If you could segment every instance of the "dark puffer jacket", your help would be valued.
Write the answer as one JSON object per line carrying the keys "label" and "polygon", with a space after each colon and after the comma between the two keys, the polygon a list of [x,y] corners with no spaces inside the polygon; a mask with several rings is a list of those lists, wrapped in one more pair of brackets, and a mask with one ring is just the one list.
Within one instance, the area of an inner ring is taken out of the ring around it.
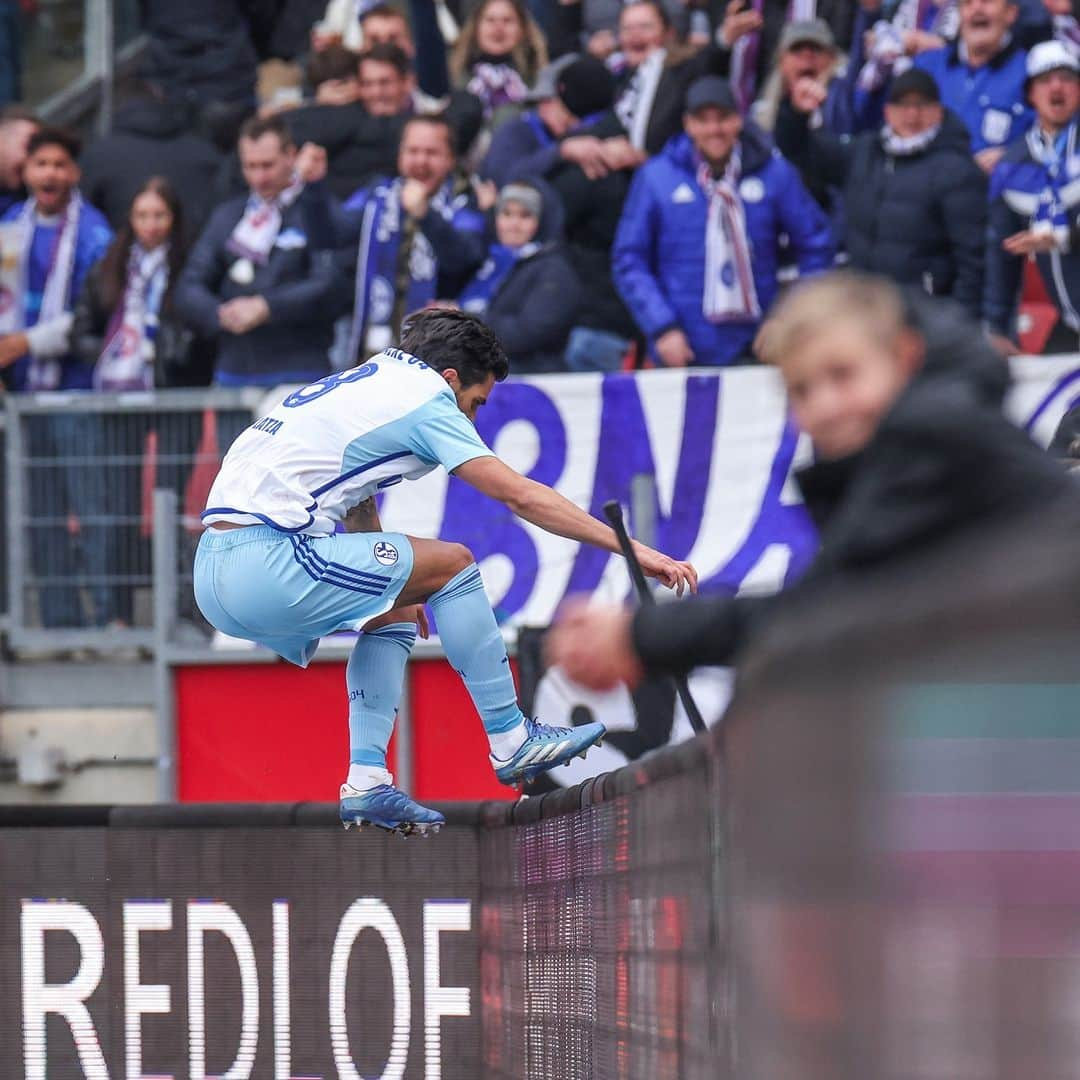
{"label": "dark puffer jacket", "polygon": [[972,159],[969,136],[961,120],[946,109],[940,131],[924,150],[903,157],[887,153],[879,132],[864,132],[848,144],[824,129],[809,132],[805,115],[788,110],[775,132],[778,148],[801,169],[843,188],[847,222],[847,249],[852,267],[885,275],[899,283],[918,285],[933,295],[952,298],[977,317],[980,313],[987,220],[987,179]]}
{"label": "dark puffer jacket", "polygon": [[561,241],[563,218],[562,207],[555,192],[541,181],[530,178],[525,181],[538,189],[543,197],[543,212],[535,240],[542,245],[534,254],[518,261],[494,291],[481,317],[497,334],[511,361],[511,370],[515,375],[565,371],[563,355],[568,337],[582,303],[582,284],[569,259]]}

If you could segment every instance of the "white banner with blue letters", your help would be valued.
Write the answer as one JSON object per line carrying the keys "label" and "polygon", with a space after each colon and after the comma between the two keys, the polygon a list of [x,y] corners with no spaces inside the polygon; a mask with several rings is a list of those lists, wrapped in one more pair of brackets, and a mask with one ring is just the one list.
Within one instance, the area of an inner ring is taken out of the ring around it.
{"label": "white banner with blue letters", "polygon": [[[691,560],[699,572],[703,590],[775,590],[801,572],[815,553],[815,534],[791,480],[792,467],[806,461],[810,450],[791,425],[777,372],[763,368],[646,371],[641,373],[551,375],[511,380],[496,387],[476,424],[495,453],[521,472],[552,487],[599,517],[604,503],[615,498],[630,510],[632,478],[641,472],[655,477],[656,547],[675,558]],[[501,623],[515,625],[547,626],[564,597],[583,593],[621,599],[629,595],[629,581],[623,559],[550,535],[514,517],[506,508],[438,470],[418,482],[398,485],[384,494],[380,513],[385,529],[464,543],[474,552]],[[1080,356],[1014,359],[1015,386],[1009,402],[1010,415],[1046,444],[1066,409],[1080,400]]]}

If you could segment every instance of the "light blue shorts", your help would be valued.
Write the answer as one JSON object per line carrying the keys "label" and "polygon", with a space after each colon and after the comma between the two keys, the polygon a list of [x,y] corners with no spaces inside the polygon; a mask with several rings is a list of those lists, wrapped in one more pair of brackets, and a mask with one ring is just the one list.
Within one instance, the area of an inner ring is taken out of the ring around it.
{"label": "light blue shorts", "polygon": [[230,530],[207,529],[199,541],[194,564],[194,593],[199,608],[210,623],[223,633],[264,645],[293,663],[306,668],[322,637],[339,630],[359,630],[367,622],[393,608],[412,571],[414,558],[408,538],[399,533],[352,533],[318,537],[289,535],[267,526],[256,525]]}

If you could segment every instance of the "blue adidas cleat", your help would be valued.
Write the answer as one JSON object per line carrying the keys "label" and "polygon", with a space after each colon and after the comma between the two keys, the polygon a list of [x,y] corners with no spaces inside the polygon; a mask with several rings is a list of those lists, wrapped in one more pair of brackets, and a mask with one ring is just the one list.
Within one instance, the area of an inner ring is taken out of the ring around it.
{"label": "blue adidas cleat", "polygon": [[574,727],[561,727],[545,725],[536,720],[526,718],[525,723],[528,736],[516,753],[507,762],[490,757],[497,779],[508,786],[516,786],[531,782],[536,776],[561,764],[567,764],[575,757],[584,757],[591,747],[598,744],[607,731],[601,722],[592,722]]}
{"label": "blue adidas cleat", "polygon": [[361,792],[347,784],[342,784],[340,791],[340,818],[346,831],[354,824],[361,828],[372,826],[407,837],[415,835],[424,836],[437,833],[445,822],[444,816],[421,805],[391,784],[386,783]]}

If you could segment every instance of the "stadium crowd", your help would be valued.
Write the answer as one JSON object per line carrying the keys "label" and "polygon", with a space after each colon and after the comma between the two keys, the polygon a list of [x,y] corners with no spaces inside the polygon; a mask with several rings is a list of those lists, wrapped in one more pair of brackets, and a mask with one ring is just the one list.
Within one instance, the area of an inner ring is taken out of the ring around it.
{"label": "stadium crowd", "polygon": [[1027,262],[1058,312],[1044,349],[1073,351],[1080,343],[1080,254],[1073,251],[1080,187],[1075,114],[1080,101],[1080,25],[1064,0],[934,0],[698,3],[694,0],[484,0],[465,10],[438,0],[409,0],[408,10],[357,0],[217,0],[180,6],[146,0],[142,15],[150,43],[141,78],[121,88],[111,131],[87,145],[10,105],[0,121],[0,365],[8,391],[198,385],[264,385],[317,378],[396,342],[403,315],[427,304],[455,304],[484,318],[503,338],[517,372],[608,370],[635,363],[720,365],[753,361],[758,334],[784,281],[844,262],[958,301],[1005,347],[1015,347],[1017,309]]}
{"label": "stadium crowd", "polygon": [[[787,281],[845,263],[955,301],[980,320],[1000,352],[1017,351],[1019,298],[1040,287],[1052,312],[1040,344],[1045,352],[1080,349],[1080,60],[1080,26],[1070,0],[547,0],[408,0],[407,9],[361,0],[145,0],[140,7],[149,44],[140,76],[119,87],[111,130],[82,148],[76,134],[42,124],[18,103],[0,112],[0,371],[6,391],[131,390],[181,386],[263,386],[312,381],[397,343],[404,315],[430,304],[460,306],[495,328],[517,373],[748,363],[764,351],[769,311]],[[40,451],[63,457],[86,452],[88,433],[70,416],[42,430]],[[42,611],[45,625],[70,625],[78,615]],[[68,500],[92,505],[101,494],[82,489]],[[63,564],[63,552],[41,551],[42,563]],[[47,515],[82,512],[59,505],[38,508]],[[237,432],[218,429],[219,446]]]}

